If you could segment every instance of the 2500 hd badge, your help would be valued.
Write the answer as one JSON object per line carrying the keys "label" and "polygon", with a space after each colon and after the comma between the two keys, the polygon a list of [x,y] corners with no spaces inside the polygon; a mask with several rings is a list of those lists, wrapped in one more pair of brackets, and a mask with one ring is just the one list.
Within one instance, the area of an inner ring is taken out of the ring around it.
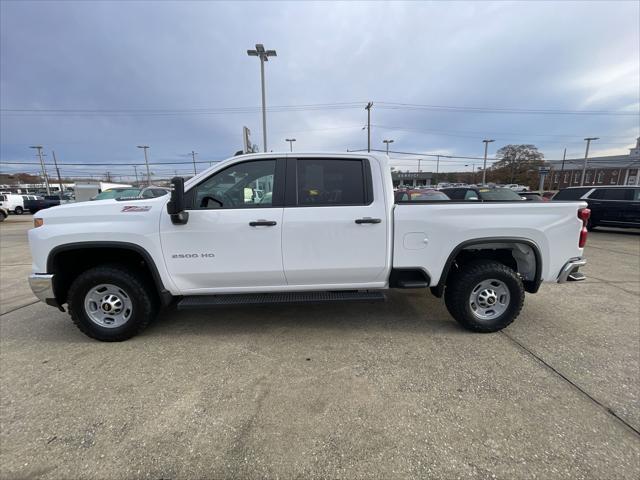
{"label": "2500 hd badge", "polygon": [[172,257],[174,259],[185,259],[206,258],[211,258],[215,257],[215,254],[211,253],[203,253],[199,254],[195,253],[188,253],[186,254],[173,254]]}

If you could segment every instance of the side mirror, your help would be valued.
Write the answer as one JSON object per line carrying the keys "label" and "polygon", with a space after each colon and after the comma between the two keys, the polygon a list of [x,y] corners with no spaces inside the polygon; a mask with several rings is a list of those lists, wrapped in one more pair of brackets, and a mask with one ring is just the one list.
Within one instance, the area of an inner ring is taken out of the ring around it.
{"label": "side mirror", "polygon": [[184,190],[184,178],[180,177],[174,177],[171,181],[173,188],[171,192],[171,198],[167,205],[167,210],[171,218],[172,223],[178,225],[185,225],[188,221],[189,213],[185,211]]}

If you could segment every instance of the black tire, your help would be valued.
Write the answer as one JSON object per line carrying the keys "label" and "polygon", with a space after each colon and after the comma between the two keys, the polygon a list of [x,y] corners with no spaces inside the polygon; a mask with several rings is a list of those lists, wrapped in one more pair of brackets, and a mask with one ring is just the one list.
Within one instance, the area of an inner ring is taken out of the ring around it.
{"label": "black tire", "polygon": [[16,206],[14,210],[14,213],[17,215],[22,215],[24,211],[24,209],[22,207],[18,206]]}
{"label": "black tire", "polygon": [[0,211],[0,222],[3,222],[7,217],[7,215],[2,211]]}
{"label": "black tire", "polygon": [[[472,331],[482,333],[489,333],[499,331],[511,324],[519,314],[523,305],[525,294],[523,283],[515,271],[501,263],[489,260],[478,260],[465,265],[448,279],[445,291],[445,304],[448,310],[455,320],[465,328]],[[474,313],[470,303],[470,299],[474,288],[481,282],[489,279],[495,279],[503,283],[509,291],[509,300],[506,310],[496,317],[488,319],[480,319]]]}
{"label": "black tire", "polygon": [[[106,265],[95,267],[80,274],[73,282],[68,292],[68,301],[69,313],[76,326],[89,337],[102,341],[116,342],[126,340],[136,335],[146,328],[151,321],[156,317],[158,309],[158,302],[152,285],[148,284],[142,276],[125,267],[117,265]],[[91,289],[102,284],[111,284],[123,290],[131,301],[132,307],[131,317],[123,325],[111,328],[100,325],[91,320],[85,308],[85,297]]]}

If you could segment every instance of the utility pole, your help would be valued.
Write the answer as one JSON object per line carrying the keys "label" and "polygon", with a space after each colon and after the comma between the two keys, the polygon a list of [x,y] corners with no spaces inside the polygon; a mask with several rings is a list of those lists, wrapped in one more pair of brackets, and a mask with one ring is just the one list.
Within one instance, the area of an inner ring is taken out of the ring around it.
{"label": "utility pole", "polygon": [[580,186],[581,185],[582,187],[584,184],[587,167],[587,165],[589,150],[591,141],[594,141],[600,139],[597,137],[588,137],[583,140],[587,141],[582,173]]}
{"label": "utility pole", "polygon": [[394,140],[392,139],[386,139],[382,142],[386,144],[386,154],[388,157],[389,153],[389,145],[392,143],[394,143]]}
{"label": "utility pole", "polygon": [[136,186],[139,186],[139,182],[138,178],[137,167],[138,166],[134,165],[134,169],[136,182]]}
{"label": "utility pole", "polygon": [[267,153],[267,141],[266,118],[266,110],[265,87],[264,66],[264,62],[266,62],[270,56],[277,56],[276,50],[265,50],[264,45],[262,44],[256,44],[255,50],[247,50],[247,54],[250,56],[256,56],[260,57],[261,71],[262,106],[263,128],[263,151]]}
{"label": "utility pole", "polygon": [[437,155],[436,173],[436,176],[434,182],[437,187],[438,181],[437,183],[439,172],[439,167],[440,155]]}
{"label": "utility pole", "polygon": [[294,141],[295,143],[296,139],[294,138],[290,138],[292,139],[285,139],[286,142],[289,142],[290,146],[290,152],[293,152],[293,148],[292,147]]}
{"label": "utility pole", "polygon": [[151,177],[148,160],[147,151],[150,147],[147,145],[138,145],[137,148],[140,148],[144,150],[144,155],[147,174],[147,186],[151,186]]}
{"label": "utility pole", "polygon": [[[566,157],[566,146],[564,149],[562,162],[558,182],[558,188],[560,188],[560,185],[562,181],[562,177],[564,169]],[[553,187],[553,183],[552,182],[551,187]]]}
{"label": "utility pole", "polygon": [[108,170],[105,175],[106,180],[105,181],[110,183],[112,181],[110,172]]}
{"label": "utility pole", "polygon": [[196,167],[196,163],[195,158],[196,152],[192,150],[191,153],[193,162],[194,176],[197,175]]}
{"label": "utility pole", "polygon": [[418,173],[421,172],[421,158],[418,158]]}
{"label": "utility pole", "polygon": [[496,140],[490,139],[484,139],[483,142],[485,144],[484,157],[483,169],[482,180],[482,185],[486,185],[486,166],[487,160],[488,144],[493,142]]}
{"label": "utility pole", "polygon": [[42,172],[44,179],[45,182],[47,195],[50,195],[50,187],[43,158],[42,151],[43,147],[41,145],[38,145],[34,146],[30,146],[29,148],[37,149],[37,153],[40,161]]}
{"label": "utility pole", "polygon": [[57,162],[55,151],[52,151],[52,154],[56,171],[58,179],[60,191],[60,197],[62,200],[63,189],[63,185],[61,179],[60,172],[58,167]]}
{"label": "utility pole", "polygon": [[371,140],[370,130],[371,126],[370,122],[371,116],[371,109],[373,105],[373,103],[372,102],[368,102],[366,108],[365,106],[365,110],[367,110],[367,132],[368,136],[367,143],[367,151],[370,152]]}

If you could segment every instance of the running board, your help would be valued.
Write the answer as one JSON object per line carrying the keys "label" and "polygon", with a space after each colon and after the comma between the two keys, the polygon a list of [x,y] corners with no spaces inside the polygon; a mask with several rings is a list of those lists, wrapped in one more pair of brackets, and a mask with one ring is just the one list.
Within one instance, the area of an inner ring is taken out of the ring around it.
{"label": "running board", "polygon": [[312,291],[310,292],[286,292],[239,294],[207,295],[186,296],[177,303],[177,308],[181,310],[213,307],[220,306],[263,304],[297,304],[354,301],[382,301],[386,299],[384,293],[377,291]]}

